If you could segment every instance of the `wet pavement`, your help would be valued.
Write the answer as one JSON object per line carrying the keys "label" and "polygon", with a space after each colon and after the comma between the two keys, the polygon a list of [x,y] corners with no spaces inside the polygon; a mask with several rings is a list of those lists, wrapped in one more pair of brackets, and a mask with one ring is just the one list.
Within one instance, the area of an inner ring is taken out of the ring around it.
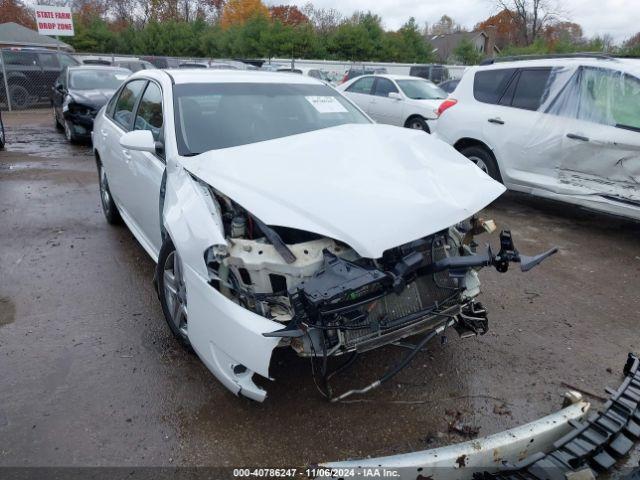
{"label": "wet pavement", "polygon": [[[270,395],[263,405],[232,395],[216,381],[196,357],[180,348],[166,327],[152,284],[154,264],[126,228],[106,224],[100,208],[95,165],[89,147],[67,145],[48,114],[6,116],[8,145],[0,156],[0,465],[193,465],[224,466],[303,465],[314,462],[397,453],[467,440],[465,436],[449,432],[448,424],[459,416],[464,424],[478,428],[482,436],[530,421],[558,409],[567,383],[601,396],[606,385],[617,387],[628,351],[640,352],[640,224],[585,212],[574,207],[507,194],[486,211],[503,228],[511,228],[518,248],[527,255],[559,245],[560,253],[526,275],[515,269],[503,275],[486,269],[482,272],[483,290],[481,300],[490,312],[490,332],[483,337],[461,340],[451,331],[445,345],[435,341],[389,384],[350,403],[330,404],[323,400],[313,384],[308,362],[284,351],[275,358],[274,382],[264,381]],[[358,364],[335,383],[336,391],[367,384],[405,353],[392,347],[365,354]]]}

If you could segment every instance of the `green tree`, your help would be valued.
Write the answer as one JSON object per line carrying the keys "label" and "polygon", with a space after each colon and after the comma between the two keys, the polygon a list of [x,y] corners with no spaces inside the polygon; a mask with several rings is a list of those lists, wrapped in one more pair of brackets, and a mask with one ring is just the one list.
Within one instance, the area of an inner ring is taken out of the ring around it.
{"label": "green tree", "polygon": [[464,65],[476,65],[482,60],[483,56],[468,39],[463,39],[454,50],[453,53],[456,59]]}

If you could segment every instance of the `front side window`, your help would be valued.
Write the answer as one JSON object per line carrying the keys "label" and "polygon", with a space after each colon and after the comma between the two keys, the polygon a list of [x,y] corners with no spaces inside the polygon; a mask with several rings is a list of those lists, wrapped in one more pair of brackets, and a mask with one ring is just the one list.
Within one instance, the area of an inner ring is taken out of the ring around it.
{"label": "front side window", "polygon": [[228,83],[198,83],[194,84],[179,84],[174,87],[174,104],[176,131],[179,154],[184,155],[193,155],[212,150],[242,145],[284,137],[345,124],[370,123],[369,119],[348,101],[333,89],[323,84]]}
{"label": "front side window", "polygon": [[114,121],[122,127],[123,129],[128,130],[131,124],[132,116],[135,105],[139,97],[146,82],[145,80],[135,80],[126,84],[121,90],[115,105],[113,116]]}
{"label": "front side window", "polygon": [[635,130],[640,130],[640,79],[621,72],[602,68],[585,68],[581,70],[579,78],[579,98],[577,115],[579,119],[600,124]]}
{"label": "front side window", "polygon": [[2,53],[4,60],[7,65],[32,66],[37,66],[37,59],[36,54],[31,52],[27,52],[3,51]]}
{"label": "front side window", "polygon": [[155,141],[160,140],[160,135],[163,123],[162,102],[162,93],[157,84],[150,82],[147,87],[140,101],[134,125],[134,130],[148,130],[152,132]]}
{"label": "front side window", "polygon": [[395,92],[397,94],[398,90],[393,83],[393,82],[385,78],[378,78],[375,85],[373,94],[377,96],[388,97],[390,93]]}
{"label": "front side window", "polygon": [[351,86],[347,88],[347,91],[353,93],[370,94],[375,78],[376,77],[364,77],[354,82]]}
{"label": "front side window", "polygon": [[39,53],[41,65],[44,68],[52,68],[57,69],[60,67],[56,54],[42,53],[40,55]]}
{"label": "front side window", "polygon": [[473,88],[474,98],[480,102],[493,104],[497,104],[502,96],[515,72],[515,69],[501,69],[481,70],[476,72],[474,79],[474,84]]}
{"label": "front side window", "polygon": [[79,65],[79,62],[74,58],[68,55],[64,54],[59,54],[59,60],[60,64],[63,68],[69,66],[75,66]]}
{"label": "front side window", "polygon": [[415,79],[417,80],[397,80],[398,85],[407,97],[416,100],[420,100],[443,99],[447,97],[447,93],[443,90],[429,81]]}

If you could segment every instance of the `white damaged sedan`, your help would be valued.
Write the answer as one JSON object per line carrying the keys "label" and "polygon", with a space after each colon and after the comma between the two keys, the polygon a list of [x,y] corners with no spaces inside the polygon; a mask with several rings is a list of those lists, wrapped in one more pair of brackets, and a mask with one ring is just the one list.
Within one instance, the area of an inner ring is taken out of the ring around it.
{"label": "white damaged sedan", "polygon": [[[330,397],[328,358],[345,355],[349,360],[363,352],[419,334],[430,336],[452,325],[462,333],[485,333],[487,322],[485,312],[475,298],[480,293],[476,270],[491,264],[502,270],[512,261],[522,262],[522,270],[530,268],[552,252],[536,257],[520,257],[504,231],[500,254],[477,253],[473,236],[490,226],[474,215],[502,193],[505,189],[448,145],[420,132],[375,123],[336,90],[310,77],[247,71],[145,70],[132,75],[96,117],[93,136],[103,210],[110,224],[123,220],[157,265],[156,280],[159,298],[169,327],[182,343],[191,347],[219,380],[231,391],[262,402],[267,392],[253,382],[255,374],[270,379],[270,362],[274,348],[291,348],[318,365],[313,370],[322,392]],[[394,374],[388,371],[378,384]],[[409,352],[415,355],[422,341]]]}

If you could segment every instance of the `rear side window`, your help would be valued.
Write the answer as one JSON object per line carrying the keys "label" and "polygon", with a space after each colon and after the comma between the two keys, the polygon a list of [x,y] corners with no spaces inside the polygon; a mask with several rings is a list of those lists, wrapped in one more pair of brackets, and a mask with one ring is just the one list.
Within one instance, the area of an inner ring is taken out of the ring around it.
{"label": "rear side window", "polygon": [[126,84],[121,90],[115,105],[115,109],[113,117],[114,121],[124,129],[128,130],[131,124],[132,116],[134,108],[145,84],[146,80],[135,80]]}
{"label": "rear side window", "polygon": [[497,104],[502,96],[515,72],[515,69],[493,69],[489,70],[479,71],[475,74],[473,90],[474,98],[480,102],[493,104]]}
{"label": "rear side window", "polygon": [[549,90],[548,86],[551,73],[551,68],[546,68],[542,69],[525,69],[521,70],[513,95],[511,106],[517,108],[536,111],[545,100]]}
{"label": "rear side window", "polygon": [[394,92],[398,93],[398,90],[393,83],[389,80],[385,78],[377,78],[374,90],[374,95],[384,97],[388,97],[389,93]]}
{"label": "rear side window", "polygon": [[60,67],[56,54],[42,53],[39,55],[41,64],[43,68],[50,68],[59,69]]}
{"label": "rear side window", "polygon": [[364,94],[370,94],[375,78],[373,77],[365,77],[358,80],[349,87],[347,89],[348,92]]}
{"label": "rear side window", "polygon": [[37,66],[37,57],[35,53],[29,52],[25,52],[3,51],[4,62],[8,65],[33,66]]}

